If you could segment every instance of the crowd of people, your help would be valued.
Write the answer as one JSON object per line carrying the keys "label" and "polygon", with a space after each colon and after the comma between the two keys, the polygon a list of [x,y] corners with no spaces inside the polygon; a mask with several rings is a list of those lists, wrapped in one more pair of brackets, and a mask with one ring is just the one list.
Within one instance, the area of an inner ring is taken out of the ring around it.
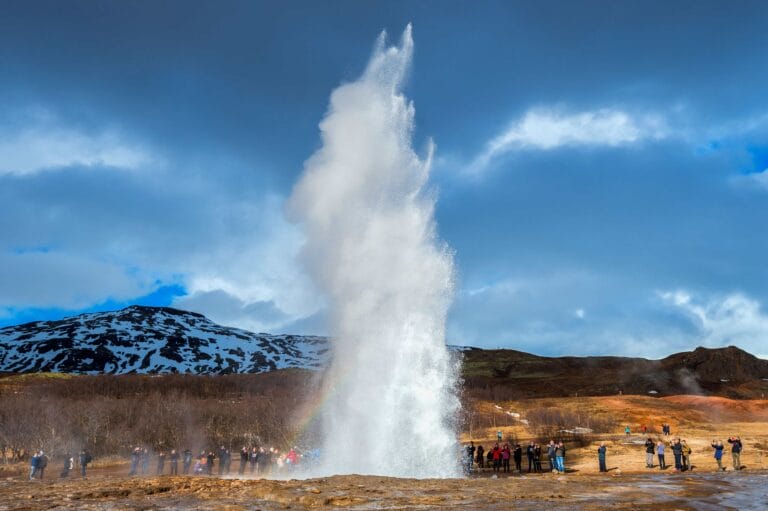
{"label": "crowd of people", "polygon": [[129,475],[147,475],[151,473],[151,459],[154,458],[155,466],[154,475],[166,475],[166,461],[169,475],[189,474],[226,476],[233,473],[233,458],[238,461],[236,473],[241,476],[246,474],[263,477],[273,472],[282,472],[297,467],[302,460],[312,460],[311,453],[301,453],[296,446],[282,453],[278,448],[250,447],[243,446],[235,455],[223,445],[217,450],[202,450],[194,452],[188,448],[183,451],[172,449],[167,452],[161,449],[153,453],[148,448],[137,446],[132,451]]}
{"label": "crowd of people", "polygon": [[[131,450],[129,475],[211,475],[226,476],[232,474],[264,477],[289,471],[303,463],[311,463],[319,457],[317,451],[300,452],[296,446],[283,452],[273,447],[244,446],[233,455],[223,444],[218,450],[202,450],[194,452],[188,448],[182,451],[176,449],[151,451],[147,447],[136,446]],[[534,473],[548,472],[565,473],[566,448],[563,441],[550,440],[546,446],[531,440],[525,447],[519,443],[502,442],[500,437],[488,450],[471,442],[465,446],[462,462],[466,474],[485,469],[498,473],[522,472]],[[693,471],[694,466],[691,459],[692,451],[686,440],[678,437],[666,441],[661,438],[654,440],[650,435],[644,443],[646,468],[667,470],[667,453],[671,450],[675,472]],[[63,455],[62,478],[68,477],[71,471],[79,467],[81,477],[85,478],[92,458],[85,448],[75,457],[68,452]],[[30,461],[29,479],[43,479],[50,460],[43,450],[33,452]],[[726,439],[730,447],[734,470],[741,470],[742,440],[737,436]],[[726,447],[722,440],[712,440],[713,457],[719,470],[726,471],[722,460]],[[600,472],[607,472],[607,445],[602,441],[597,449],[598,467]],[[663,436],[671,435],[669,426],[664,423]],[[155,468],[151,471],[152,460]]]}
{"label": "crowd of people", "polygon": [[[512,471],[523,473],[523,451],[527,460],[527,473],[540,473],[544,471],[543,464],[543,454],[546,454],[546,460],[549,470],[565,474],[565,454],[566,450],[563,442],[551,440],[544,450],[540,444],[532,441],[525,448],[519,443],[515,443],[513,447],[508,443],[497,443],[486,451],[483,445],[475,446],[473,441],[465,447],[465,460],[464,465],[466,473],[471,474],[475,469],[475,464],[478,469],[490,468],[493,472],[501,472],[508,473]],[[514,469],[511,468],[511,461],[514,461]]]}
{"label": "crowd of people", "polygon": [[[691,460],[692,450],[685,439],[675,438],[668,442],[661,440],[655,441],[650,437],[645,441],[646,463],[646,468],[655,468],[655,457],[658,458],[658,468],[665,471],[668,467],[666,456],[667,448],[672,451],[675,471],[680,472],[694,469]],[[731,452],[733,460],[733,466],[734,470],[741,470],[742,467],[740,457],[743,448],[743,444],[738,436],[727,439],[727,442],[731,444]],[[713,450],[713,456],[717,464],[718,470],[725,471],[722,461],[723,454],[725,447],[721,440],[712,440],[711,446]]]}
{"label": "crowd of people", "polygon": [[[565,462],[566,449],[562,441],[551,441],[545,446],[531,440],[525,448],[519,443],[510,444],[498,442],[486,451],[483,445],[476,445],[473,441],[465,445],[462,457],[462,464],[466,475],[479,470],[489,470],[495,473],[524,472],[523,460],[527,458],[527,473],[549,472],[566,473]],[[673,466],[676,472],[693,471],[692,456],[692,449],[685,440],[678,437],[666,441],[661,438],[655,440],[649,436],[645,442],[646,468],[657,468],[664,470]],[[743,445],[739,437],[735,436],[727,439],[730,446],[734,470],[742,470],[741,457]],[[720,471],[726,470],[722,460],[726,446],[721,440],[712,440],[713,457]],[[597,449],[598,472],[608,472],[607,463],[607,444],[601,441]],[[663,424],[662,436],[671,436],[671,429],[668,424]],[[671,451],[673,465],[668,464],[666,455]],[[628,425],[624,430],[625,434],[631,432]],[[648,428],[641,426],[640,430],[646,433]],[[547,464],[546,470],[542,464]]]}
{"label": "crowd of people", "polygon": [[[70,472],[75,468],[75,459],[77,459],[77,464],[80,469],[81,477],[85,478],[87,474],[87,467],[93,459],[87,450],[82,450],[76,458],[68,452],[63,455],[63,465],[60,477],[64,478],[68,477]],[[43,480],[46,469],[50,460],[43,450],[34,452],[30,459],[30,470],[29,479],[32,480],[36,479]]]}

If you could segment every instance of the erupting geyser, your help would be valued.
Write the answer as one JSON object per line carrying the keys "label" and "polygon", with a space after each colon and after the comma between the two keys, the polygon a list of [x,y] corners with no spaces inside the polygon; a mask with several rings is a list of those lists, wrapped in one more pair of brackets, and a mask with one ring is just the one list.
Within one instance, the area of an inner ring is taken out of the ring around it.
{"label": "erupting geyser", "polygon": [[307,238],[303,256],[316,283],[328,296],[334,350],[325,402],[321,412],[323,432],[322,461],[318,474],[360,473],[406,477],[450,477],[458,475],[456,438],[453,422],[459,406],[454,390],[456,372],[444,343],[445,318],[451,300],[454,273],[451,252],[437,237],[434,216],[434,196],[425,188],[431,165],[432,146],[422,160],[412,149],[414,108],[400,90],[412,57],[413,45],[410,24],[404,32],[399,47],[387,47],[385,34],[381,33],[364,74],[357,80],[333,90],[328,111],[320,126],[323,146],[305,163],[305,171],[290,200],[289,210],[294,219],[303,224]]}

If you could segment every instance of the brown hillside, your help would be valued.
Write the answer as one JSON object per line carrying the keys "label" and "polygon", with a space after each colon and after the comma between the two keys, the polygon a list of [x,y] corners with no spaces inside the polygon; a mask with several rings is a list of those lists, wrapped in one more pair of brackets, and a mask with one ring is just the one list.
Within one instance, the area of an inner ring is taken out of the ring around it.
{"label": "brown hillside", "polygon": [[700,347],[693,351],[675,354],[660,360],[619,357],[542,357],[512,350],[468,350],[464,352],[464,369],[465,389],[479,398],[493,400],[538,397],[633,394],[659,396],[684,394],[721,396],[740,399],[763,398],[768,391],[768,360],[760,359],[736,347],[709,349]]}

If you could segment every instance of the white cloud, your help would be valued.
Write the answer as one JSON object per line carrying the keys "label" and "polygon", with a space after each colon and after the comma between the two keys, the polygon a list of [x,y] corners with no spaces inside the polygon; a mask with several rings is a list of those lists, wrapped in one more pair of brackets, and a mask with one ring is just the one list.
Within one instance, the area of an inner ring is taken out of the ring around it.
{"label": "white cloud", "polygon": [[0,174],[21,175],[28,175],[51,169],[64,168],[74,166],[103,166],[130,169],[135,169],[157,160],[146,148],[137,143],[129,141],[120,130],[113,128],[102,129],[95,133],[89,133],[73,127],[65,126],[51,115],[47,114],[30,116],[12,126],[0,126]]}
{"label": "white cloud", "polygon": [[567,114],[549,109],[531,109],[522,118],[512,123],[505,131],[488,142],[483,152],[475,158],[469,168],[471,173],[481,173],[497,157],[515,150],[550,150],[562,147],[597,146],[606,146],[610,147],[633,144],[648,139],[660,139],[667,136],[666,124],[662,117],[653,115],[639,117],[620,110],[602,109],[571,114]]}
{"label": "white cloud", "polygon": [[173,305],[182,309],[201,313],[218,323],[226,325],[234,325],[255,332],[269,332],[285,323],[290,318],[275,305],[274,301],[256,301],[248,303],[222,290],[218,289],[207,292],[198,292],[176,299]]}
{"label": "white cloud", "polygon": [[19,253],[0,253],[0,308],[17,309],[28,307],[40,308],[57,307],[71,310],[90,306],[108,299],[123,300],[146,294],[154,290],[156,280],[150,275],[129,271],[123,266],[86,255],[53,251]]}
{"label": "white cloud", "polygon": [[287,222],[282,215],[284,199],[277,195],[268,195],[256,204],[228,204],[227,222],[233,222],[227,229],[214,235],[206,249],[193,254],[181,255],[174,263],[174,268],[186,274],[185,285],[190,296],[176,299],[175,306],[191,307],[221,324],[259,331],[274,331],[282,325],[317,313],[324,305],[308,278],[300,269],[297,258],[305,239],[297,226]]}
{"label": "white cloud", "polygon": [[692,319],[697,330],[696,334],[702,345],[709,347],[720,347],[730,345],[735,345],[763,358],[768,358],[768,315],[763,312],[761,303],[738,292],[718,297],[696,297],[684,290],[663,292],[659,294],[664,302],[682,311]]}

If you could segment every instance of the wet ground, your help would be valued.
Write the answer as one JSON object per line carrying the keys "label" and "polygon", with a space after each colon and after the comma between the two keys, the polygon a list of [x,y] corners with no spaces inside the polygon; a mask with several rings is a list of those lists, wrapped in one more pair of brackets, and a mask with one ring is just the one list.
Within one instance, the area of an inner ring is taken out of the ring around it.
{"label": "wet ground", "polygon": [[193,477],[151,477],[137,478],[100,474],[81,479],[26,481],[19,477],[10,477],[0,480],[0,511],[77,510],[109,510],[142,511],[157,510],[266,511],[292,509],[408,510],[464,509],[493,511],[510,509],[531,510],[547,509],[592,510],[756,510],[764,511],[768,506],[768,471],[743,471],[721,473],[585,474],[517,476],[499,478],[481,477],[468,479],[422,480],[387,478],[371,476],[337,476],[320,479],[282,481]]}

